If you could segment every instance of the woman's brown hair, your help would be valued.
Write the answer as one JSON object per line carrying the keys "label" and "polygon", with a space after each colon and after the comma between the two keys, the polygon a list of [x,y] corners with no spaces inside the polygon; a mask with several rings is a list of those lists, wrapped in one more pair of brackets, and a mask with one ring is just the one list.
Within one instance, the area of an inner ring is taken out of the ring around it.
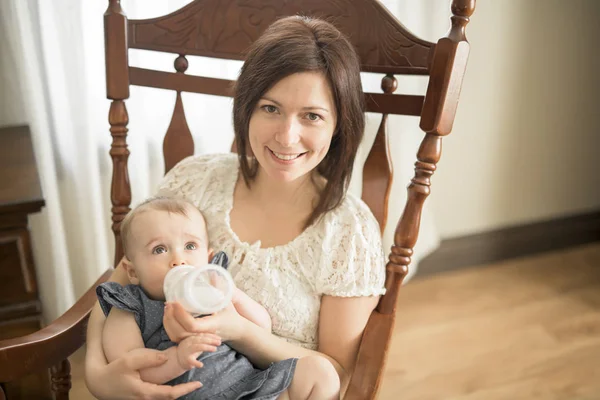
{"label": "woman's brown hair", "polygon": [[337,116],[336,126],[329,151],[316,169],[327,181],[316,206],[304,226],[309,226],[325,213],[336,208],[344,198],[350,181],[355,157],[363,135],[365,122],[364,111],[364,98],[361,85],[359,60],[352,45],[342,33],[330,23],[322,20],[305,17],[294,16],[280,19],[272,24],[251,46],[235,86],[233,108],[233,122],[241,172],[246,185],[250,186],[258,170],[258,161],[249,161],[249,122],[259,100],[266,92],[282,79],[295,73],[308,72],[320,72],[326,77],[331,87]]}

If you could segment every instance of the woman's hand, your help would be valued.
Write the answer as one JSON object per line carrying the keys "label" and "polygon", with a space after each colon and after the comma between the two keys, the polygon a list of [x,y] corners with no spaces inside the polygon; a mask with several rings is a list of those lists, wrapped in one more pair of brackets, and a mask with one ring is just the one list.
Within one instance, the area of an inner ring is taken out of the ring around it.
{"label": "woman's hand", "polygon": [[92,366],[86,363],[86,383],[91,393],[100,400],[119,400],[140,399],[167,400],[176,399],[189,393],[201,387],[200,382],[190,382],[174,386],[158,385],[141,381],[139,370],[162,365],[167,359],[160,351],[141,348],[130,352],[108,364]]}
{"label": "woman's hand", "polygon": [[178,343],[182,340],[192,335],[200,333],[213,333],[219,336],[223,342],[233,340],[238,340],[243,331],[244,323],[248,321],[239,314],[231,302],[225,309],[214,314],[200,318],[193,318],[178,302],[173,302],[166,305],[163,320],[163,324],[170,339],[174,342]]}

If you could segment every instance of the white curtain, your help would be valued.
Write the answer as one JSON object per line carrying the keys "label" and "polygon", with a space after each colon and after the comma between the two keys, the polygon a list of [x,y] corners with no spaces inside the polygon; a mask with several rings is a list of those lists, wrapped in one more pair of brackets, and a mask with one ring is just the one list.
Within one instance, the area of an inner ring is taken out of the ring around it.
{"label": "white curtain", "polygon": [[[0,125],[28,124],[31,129],[46,205],[42,212],[32,217],[30,221],[39,288],[46,321],[53,320],[71,306],[74,302],[112,262],[114,241],[110,227],[110,184],[112,164],[108,153],[111,141],[107,119],[109,103],[105,96],[103,17],[108,1],[54,0],[1,0],[0,5],[0,68],[1,98]],[[127,106],[130,118],[128,142],[131,153],[129,167],[134,205],[152,193],[162,175],[162,138],[169,124],[175,97],[173,92],[132,86]],[[233,137],[231,122],[231,99],[184,93],[184,105],[189,125],[195,139],[196,153],[227,152]],[[416,117],[391,117],[389,122],[395,177],[388,225],[384,241],[386,248],[391,247],[393,232],[406,198],[406,186],[412,176],[416,151],[422,137]],[[449,0],[388,0],[383,2],[410,30],[432,42],[445,33],[449,25]],[[150,18],[171,12],[190,2],[186,0],[122,0],[123,9],[129,18]],[[191,57],[187,73],[235,79],[241,63]],[[418,260],[437,246],[438,238],[431,216],[426,207],[411,272],[416,271]],[[131,50],[130,64],[173,72],[173,55]],[[426,82],[423,77],[399,78],[399,93],[424,93]],[[365,90],[380,92],[381,75],[364,74]],[[369,114],[366,144],[370,147],[381,116]],[[360,194],[360,174],[356,174],[350,189]],[[362,164],[367,154],[366,146],[359,155],[357,162]]]}

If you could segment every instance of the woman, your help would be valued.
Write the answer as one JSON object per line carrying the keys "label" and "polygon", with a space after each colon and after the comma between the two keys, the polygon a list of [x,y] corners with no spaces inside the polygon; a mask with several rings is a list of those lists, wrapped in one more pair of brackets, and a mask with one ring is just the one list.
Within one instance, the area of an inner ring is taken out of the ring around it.
{"label": "woman", "polygon": [[[352,373],[362,333],[370,315],[384,291],[385,268],[379,228],[367,205],[347,192],[354,159],[364,131],[364,110],[358,59],[349,41],[328,22],[301,17],[288,17],[275,22],[251,47],[236,85],[234,99],[234,125],[238,154],[191,157],[182,161],[167,174],[158,194],[182,196],[197,206],[205,216],[212,248],[227,252],[231,259],[230,270],[237,286],[266,308],[273,319],[273,332],[269,333],[244,319],[231,307],[221,313],[194,320],[175,303],[166,306],[164,323],[171,339],[177,342],[192,333],[214,332],[259,367],[288,358],[305,358],[318,362],[325,379],[340,379],[342,396]],[[107,364],[100,345],[100,333],[105,319],[95,309],[89,321],[86,379],[91,392],[101,399],[134,398],[172,399],[196,389],[195,383],[172,387],[157,386],[142,382],[136,370],[164,362],[159,356],[146,349]],[[111,279],[127,284],[122,268],[118,266]]]}

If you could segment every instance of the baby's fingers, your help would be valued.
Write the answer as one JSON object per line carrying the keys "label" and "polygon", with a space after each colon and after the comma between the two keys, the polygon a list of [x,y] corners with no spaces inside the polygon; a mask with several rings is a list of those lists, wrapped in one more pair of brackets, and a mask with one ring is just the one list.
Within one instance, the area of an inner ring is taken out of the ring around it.
{"label": "baby's fingers", "polygon": [[201,368],[205,365],[202,362],[197,359],[201,354],[202,353],[196,353],[189,355],[186,359],[187,365],[188,363],[189,368],[195,367],[197,368]]}
{"label": "baby's fingers", "polygon": [[200,341],[196,341],[194,342],[189,344],[189,349],[191,353],[211,352],[215,352],[217,348],[217,346],[209,344],[204,343]]}
{"label": "baby's fingers", "polygon": [[208,344],[215,346],[219,346],[222,342],[220,337],[218,335],[210,333],[202,333],[194,336],[195,340],[196,340],[203,343]]}
{"label": "baby's fingers", "polygon": [[194,367],[198,368],[202,368],[204,365],[203,363],[197,360],[201,353],[196,353],[185,356],[180,362],[181,367],[187,370],[194,368]]}

